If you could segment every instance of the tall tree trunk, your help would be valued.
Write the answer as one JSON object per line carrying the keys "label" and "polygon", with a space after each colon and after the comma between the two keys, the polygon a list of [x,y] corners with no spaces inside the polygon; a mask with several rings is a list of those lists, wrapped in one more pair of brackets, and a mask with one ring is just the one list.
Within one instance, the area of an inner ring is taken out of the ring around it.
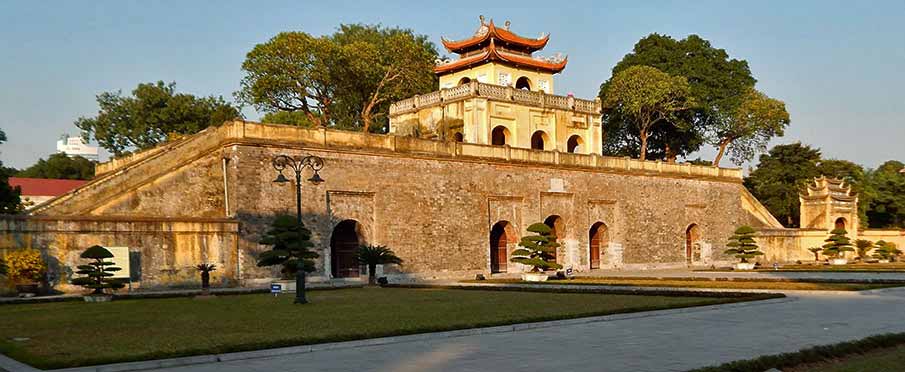
{"label": "tall tree trunk", "polygon": [[719,149],[718,153],[716,156],[713,161],[713,166],[719,166],[721,159],[723,156],[728,146],[731,142],[729,139],[724,139],[720,141],[718,145]]}
{"label": "tall tree trunk", "polygon": [[641,145],[639,158],[641,161],[645,161],[646,159],[647,143],[648,137],[647,133],[646,133],[642,131],[640,134]]}

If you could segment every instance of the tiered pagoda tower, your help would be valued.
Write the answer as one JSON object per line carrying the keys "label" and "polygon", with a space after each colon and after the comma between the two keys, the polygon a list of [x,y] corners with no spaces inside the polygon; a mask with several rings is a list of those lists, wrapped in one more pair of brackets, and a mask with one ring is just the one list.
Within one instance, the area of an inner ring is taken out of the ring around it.
{"label": "tiered pagoda tower", "polygon": [[803,229],[820,229],[828,231],[838,227],[846,229],[850,238],[857,236],[859,227],[858,206],[858,194],[851,191],[851,185],[846,184],[843,180],[821,176],[805,186],[799,193],[800,201],[800,224]]}
{"label": "tiered pagoda tower", "polygon": [[480,24],[473,36],[462,40],[454,41],[443,38],[442,43],[449,52],[459,54],[457,59],[439,59],[434,70],[439,78],[440,90],[394,103],[390,109],[390,132],[395,134],[471,143],[576,153],[601,153],[600,100],[584,100],[573,97],[553,95],[554,89],[553,75],[562,71],[568,62],[567,58],[559,55],[546,58],[538,57],[533,54],[544,48],[549,40],[549,35],[532,38],[520,36],[510,31],[508,21],[500,28],[491,19],[488,23],[482,15]]}

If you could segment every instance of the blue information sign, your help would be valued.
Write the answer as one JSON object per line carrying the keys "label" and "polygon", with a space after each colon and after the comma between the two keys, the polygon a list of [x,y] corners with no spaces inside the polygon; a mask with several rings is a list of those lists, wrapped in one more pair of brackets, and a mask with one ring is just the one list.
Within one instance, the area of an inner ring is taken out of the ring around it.
{"label": "blue information sign", "polygon": [[282,290],[282,284],[274,283],[272,283],[270,287],[271,291],[271,293],[277,294],[281,292]]}

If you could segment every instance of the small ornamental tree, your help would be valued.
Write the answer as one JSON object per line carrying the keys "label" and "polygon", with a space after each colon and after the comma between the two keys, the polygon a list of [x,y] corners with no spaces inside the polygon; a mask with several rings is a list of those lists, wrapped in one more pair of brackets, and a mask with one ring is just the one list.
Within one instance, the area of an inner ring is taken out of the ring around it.
{"label": "small ornamental tree", "polygon": [[376,265],[395,264],[400,265],[404,262],[402,259],[396,256],[392,250],[385,246],[377,245],[361,245],[355,254],[355,258],[358,263],[362,265],[367,265],[368,269],[368,283],[372,286],[376,284]]}
{"label": "small ornamental tree", "polygon": [[317,253],[310,251],[313,246],[311,240],[311,232],[301,224],[297,222],[296,217],[286,215],[276,216],[270,228],[259,243],[273,247],[270,251],[265,251],[260,255],[257,263],[258,267],[282,265],[281,272],[284,278],[293,278],[297,275],[300,261],[305,272],[312,272],[316,269],[313,259],[319,257]]}
{"label": "small ornamental tree", "polygon": [[865,258],[869,257],[870,250],[874,247],[874,243],[869,240],[860,239],[856,239],[855,242],[856,253],[857,253],[859,259],[863,261]]}
{"label": "small ornamental tree", "polygon": [[823,245],[823,254],[831,258],[842,258],[845,252],[850,252],[854,251],[850,240],[847,236],[847,231],[843,228],[836,228],[830,232],[831,235],[825,240],[826,244]]}
{"label": "small ornamental tree", "polygon": [[903,252],[897,248],[895,244],[891,242],[886,242],[882,240],[876,242],[874,253],[872,257],[882,260],[889,260],[890,262],[894,262],[897,256],[901,255]]}
{"label": "small ornamental tree", "polygon": [[555,259],[554,253],[556,248],[561,245],[555,241],[552,228],[542,223],[534,223],[528,227],[528,231],[536,234],[522,237],[518,244],[519,248],[515,249],[512,253],[511,262],[527,265],[532,267],[531,272],[540,272],[552,269],[557,269],[562,268],[562,265],[551,261]]}
{"label": "small ornamental tree", "polygon": [[756,232],[752,227],[745,225],[737,228],[732,236],[728,239],[729,241],[727,244],[728,249],[723,252],[726,254],[733,255],[743,263],[747,263],[749,259],[752,259],[758,256],[765,254],[757,249],[759,248],[754,239],[754,235]]}
{"label": "small ornamental tree", "polygon": [[203,263],[195,266],[195,269],[200,272],[201,278],[201,284],[203,292],[206,293],[209,291],[210,283],[210,272],[215,271],[216,269],[216,264]]}
{"label": "small ornamental tree", "polygon": [[34,249],[25,249],[23,250],[17,250],[9,252],[6,257],[7,263],[7,276],[10,281],[17,284],[28,284],[38,282],[42,280],[46,271],[47,267],[39,251]]}
{"label": "small ornamental tree", "polygon": [[110,251],[103,247],[96,245],[85,250],[80,256],[82,258],[92,260],[89,264],[77,266],[78,270],[76,273],[84,276],[72,280],[72,284],[82,286],[89,289],[93,289],[92,294],[98,295],[103,294],[105,289],[119,289],[125,286],[120,280],[112,278],[114,272],[122,270],[114,265],[112,261],[105,260],[114,256]]}
{"label": "small ornamental tree", "polygon": [[815,262],[819,262],[819,255],[823,250],[823,248],[821,247],[812,247],[807,250],[813,253],[815,258]]}

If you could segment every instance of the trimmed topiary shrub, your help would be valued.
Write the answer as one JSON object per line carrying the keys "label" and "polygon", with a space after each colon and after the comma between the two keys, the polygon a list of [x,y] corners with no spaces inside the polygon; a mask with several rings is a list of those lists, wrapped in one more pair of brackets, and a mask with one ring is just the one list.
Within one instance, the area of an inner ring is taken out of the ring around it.
{"label": "trimmed topiary shrub", "polygon": [[896,258],[897,257],[902,254],[902,251],[898,249],[895,243],[880,240],[876,242],[874,253],[872,257],[882,260],[888,260],[891,262],[895,262]]}
{"label": "trimmed topiary shrub", "polygon": [[763,252],[759,251],[759,248],[754,239],[754,235],[756,232],[752,227],[745,225],[737,228],[727,244],[728,249],[723,252],[726,254],[733,255],[743,263],[747,263],[748,260],[764,254]]}
{"label": "trimmed topiary shrub", "polygon": [[258,267],[282,265],[282,276],[287,279],[294,278],[298,271],[300,259],[305,272],[312,272],[316,269],[313,259],[318,258],[318,254],[309,250],[315,245],[310,241],[312,232],[297,222],[296,217],[285,215],[280,215],[275,218],[271,225],[271,229],[267,231],[260,241],[261,244],[272,246],[272,250],[261,253],[257,263]]}
{"label": "trimmed topiary shrub", "polygon": [[856,254],[857,253],[859,259],[863,261],[864,259],[869,257],[870,250],[874,247],[874,243],[872,241],[863,239],[859,239],[855,241]]}
{"label": "trimmed topiary shrub", "polygon": [[543,223],[534,223],[528,227],[528,231],[536,234],[522,237],[518,245],[519,247],[512,252],[510,261],[516,263],[527,265],[532,267],[531,272],[540,272],[552,269],[559,269],[563,266],[551,260],[555,259],[554,253],[556,248],[561,245],[555,241],[552,228]]}
{"label": "trimmed topiary shrub", "polygon": [[121,268],[114,266],[114,262],[105,260],[114,257],[112,253],[102,246],[96,245],[85,250],[79,257],[91,260],[87,265],[79,265],[76,273],[84,276],[72,280],[71,284],[80,286],[93,290],[92,295],[99,295],[104,294],[104,289],[119,289],[125,286],[121,280],[113,278],[114,272],[122,270]]}
{"label": "trimmed topiary shrub", "polygon": [[843,228],[837,228],[829,232],[832,234],[825,240],[826,244],[824,244],[822,253],[829,258],[843,258],[845,252],[854,252],[850,239],[847,236],[847,231]]}

